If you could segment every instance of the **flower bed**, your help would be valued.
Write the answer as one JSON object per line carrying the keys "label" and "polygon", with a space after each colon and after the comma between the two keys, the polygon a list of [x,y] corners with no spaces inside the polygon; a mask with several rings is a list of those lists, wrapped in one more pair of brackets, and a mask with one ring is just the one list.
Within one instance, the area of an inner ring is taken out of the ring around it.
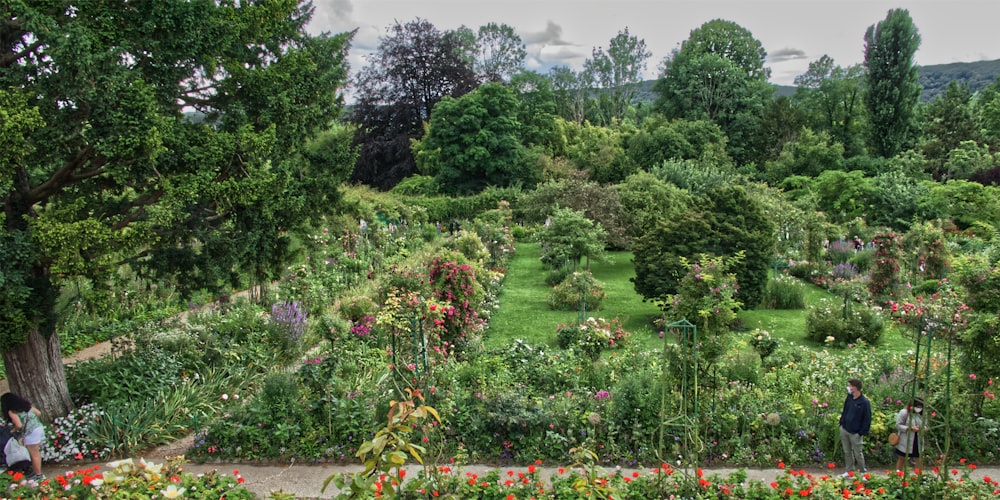
{"label": "flower bed", "polygon": [[9,471],[0,475],[0,489],[4,492],[4,498],[159,498],[212,499],[226,498],[230,500],[251,499],[256,497],[241,484],[245,481],[237,470],[230,476],[213,472],[196,475],[183,472],[180,463],[155,464],[139,460],[126,459],[107,464],[104,471],[98,465],[48,478],[38,482],[29,480],[21,473]]}

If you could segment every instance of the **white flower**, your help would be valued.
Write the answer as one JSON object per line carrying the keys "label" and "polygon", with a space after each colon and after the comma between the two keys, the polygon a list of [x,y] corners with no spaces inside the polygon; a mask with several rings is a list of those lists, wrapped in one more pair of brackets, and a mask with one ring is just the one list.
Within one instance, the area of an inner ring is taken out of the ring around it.
{"label": "white flower", "polygon": [[224,394],[226,393],[222,394],[221,399],[225,401],[229,399],[229,398],[228,394]]}
{"label": "white flower", "polygon": [[164,498],[182,498],[183,493],[187,490],[184,488],[177,488],[175,484],[170,484],[165,490],[161,490],[161,494],[162,494]]}

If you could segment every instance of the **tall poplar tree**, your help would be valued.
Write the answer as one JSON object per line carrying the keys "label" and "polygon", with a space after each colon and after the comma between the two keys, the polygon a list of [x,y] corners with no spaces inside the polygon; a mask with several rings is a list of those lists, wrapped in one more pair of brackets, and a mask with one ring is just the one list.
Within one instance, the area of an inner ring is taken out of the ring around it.
{"label": "tall poplar tree", "polygon": [[891,9],[883,21],[869,27],[865,34],[865,55],[864,66],[866,70],[863,100],[869,113],[869,148],[871,153],[883,157],[892,157],[911,145],[916,135],[915,109],[922,89],[918,81],[918,69],[914,61],[915,54],[919,47],[921,38],[907,10],[903,9]]}

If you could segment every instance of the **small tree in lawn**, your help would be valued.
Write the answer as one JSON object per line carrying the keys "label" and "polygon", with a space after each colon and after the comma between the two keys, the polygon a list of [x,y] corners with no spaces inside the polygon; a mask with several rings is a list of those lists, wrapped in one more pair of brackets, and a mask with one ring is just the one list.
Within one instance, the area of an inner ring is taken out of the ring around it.
{"label": "small tree in lawn", "polygon": [[600,224],[587,219],[581,212],[570,209],[556,208],[550,218],[550,223],[542,228],[538,233],[537,237],[542,244],[542,261],[558,267],[563,262],[572,261],[574,273],[581,260],[586,256],[588,272],[591,259],[602,261],[606,260],[605,247],[605,241],[606,233]]}

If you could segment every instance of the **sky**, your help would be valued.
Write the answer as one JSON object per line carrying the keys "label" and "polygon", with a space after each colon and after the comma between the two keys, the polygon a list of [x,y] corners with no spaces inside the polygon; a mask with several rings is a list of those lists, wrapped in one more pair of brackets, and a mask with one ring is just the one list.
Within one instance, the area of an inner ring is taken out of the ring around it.
{"label": "sky", "polygon": [[365,65],[365,55],[374,51],[390,26],[420,18],[431,22],[438,30],[452,30],[464,25],[474,30],[490,22],[509,25],[520,36],[528,54],[525,67],[545,74],[552,66],[567,66],[579,71],[596,46],[606,48],[612,38],[628,27],[629,34],[643,40],[653,56],[648,60],[644,79],[656,79],[662,60],[689,37],[690,31],[713,19],[730,20],[747,29],[762,44],[768,55],[765,65],[771,68],[771,83],[792,86],[795,77],[807,71],[808,64],[826,54],[842,67],[863,63],[865,30],[884,19],[891,8],[907,9],[923,40],[916,55],[916,64],[925,65],[1000,59],[1000,44],[995,35],[1000,12],[1000,0],[778,0],[348,0],[313,0],[316,10],[308,31],[338,33],[357,29],[349,55],[352,75]]}

